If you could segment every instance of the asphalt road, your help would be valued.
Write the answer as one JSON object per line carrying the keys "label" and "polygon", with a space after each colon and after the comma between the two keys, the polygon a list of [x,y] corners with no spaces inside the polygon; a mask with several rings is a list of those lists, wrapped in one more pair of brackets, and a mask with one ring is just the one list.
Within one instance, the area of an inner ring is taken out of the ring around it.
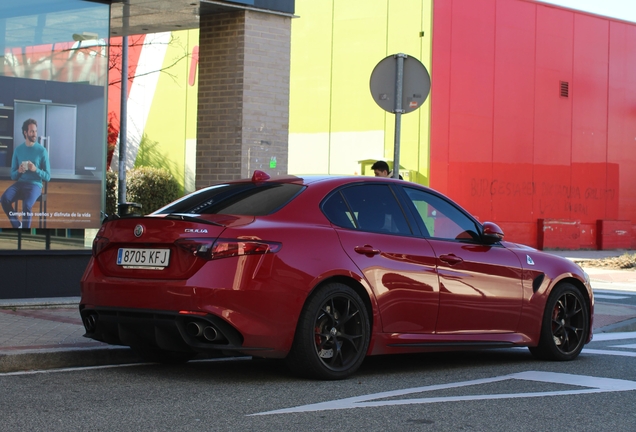
{"label": "asphalt road", "polygon": [[0,429],[4,431],[59,431],[80,430],[103,431],[235,431],[239,430],[262,431],[447,431],[632,431],[636,422],[636,332],[599,334],[576,361],[561,363],[534,360],[526,349],[518,349],[376,357],[368,358],[355,376],[347,380],[332,382],[302,380],[290,376],[282,362],[249,359],[192,362],[181,366],[142,365],[4,374],[0,374]]}

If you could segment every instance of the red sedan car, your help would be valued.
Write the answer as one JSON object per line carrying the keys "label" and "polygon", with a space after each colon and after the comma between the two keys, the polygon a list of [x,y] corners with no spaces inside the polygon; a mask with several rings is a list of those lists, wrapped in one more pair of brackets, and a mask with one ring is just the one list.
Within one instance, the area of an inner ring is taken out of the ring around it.
{"label": "red sedan car", "polygon": [[496,347],[527,346],[536,357],[557,360],[575,359],[585,344],[591,340],[594,299],[587,274],[571,261],[503,240],[503,232],[495,223],[481,223],[452,201],[434,190],[413,183],[387,178],[318,176],[271,178],[258,170],[251,179],[227,182],[194,192],[147,216],[112,217],[105,221],[93,242],[93,255],[82,279],[80,311],[88,337],[111,344],[128,345],[149,361],[185,362],[199,353],[244,354],[259,357],[284,358],[293,372],[314,378],[341,379],[354,373],[367,355]]}

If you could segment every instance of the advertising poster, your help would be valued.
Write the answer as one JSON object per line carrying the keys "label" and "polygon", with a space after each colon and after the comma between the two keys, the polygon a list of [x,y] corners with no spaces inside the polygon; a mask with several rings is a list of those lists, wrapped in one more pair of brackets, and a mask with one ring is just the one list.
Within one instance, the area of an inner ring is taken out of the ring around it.
{"label": "advertising poster", "polygon": [[0,215],[0,228],[23,228],[80,229],[99,227],[101,219],[105,157],[105,92],[103,86],[80,83],[75,83],[11,77],[0,77],[0,189],[2,208]]}

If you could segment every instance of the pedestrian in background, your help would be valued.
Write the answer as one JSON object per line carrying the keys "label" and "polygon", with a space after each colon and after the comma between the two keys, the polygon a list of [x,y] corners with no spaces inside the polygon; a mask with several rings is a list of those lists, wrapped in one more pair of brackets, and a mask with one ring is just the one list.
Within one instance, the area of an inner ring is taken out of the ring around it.
{"label": "pedestrian in background", "polygon": [[[389,167],[388,163],[384,161],[377,161],[372,165],[371,169],[373,170],[376,177],[380,177],[389,178],[393,176],[393,174]],[[400,174],[398,179],[403,180],[403,178]]]}

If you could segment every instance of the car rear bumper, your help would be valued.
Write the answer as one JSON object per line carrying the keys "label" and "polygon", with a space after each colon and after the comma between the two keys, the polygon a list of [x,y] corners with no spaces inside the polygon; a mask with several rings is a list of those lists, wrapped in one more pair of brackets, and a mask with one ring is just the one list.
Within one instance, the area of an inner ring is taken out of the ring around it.
{"label": "car rear bumper", "polygon": [[[137,273],[131,270],[131,278],[105,276],[97,265],[91,262],[80,284],[82,316],[89,314],[98,319],[99,326],[97,330],[87,332],[87,337],[113,344],[129,345],[143,341],[151,346],[198,352],[209,350],[241,350],[245,352],[259,350],[269,352],[262,357],[284,357],[291,347],[297,322],[306,294],[303,290],[296,289],[297,280],[286,277],[280,277],[267,265],[258,266],[260,259],[253,257],[236,257],[206,263],[200,272],[184,280],[132,278]],[[185,326],[195,319],[182,323],[184,317],[190,315],[202,321],[200,325],[204,330],[209,322],[215,331],[223,330],[219,321],[230,326],[240,337],[230,337],[232,332],[228,330],[223,347],[217,340],[210,341],[202,335],[196,338],[188,337]]]}
{"label": "car rear bumper", "polygon": [[174,352],[207,353],[216,352],[252,354],[267,357],[276,357],[281,355],[271,348],[258,346],[246,346],[242,335],[237,329],[221,318],[211,314],[199,313],[159,311],[108,307],[96,307],[80,305],[80,312],[86,332],[83,336],[111,344],[147,348],[154,348]]}

